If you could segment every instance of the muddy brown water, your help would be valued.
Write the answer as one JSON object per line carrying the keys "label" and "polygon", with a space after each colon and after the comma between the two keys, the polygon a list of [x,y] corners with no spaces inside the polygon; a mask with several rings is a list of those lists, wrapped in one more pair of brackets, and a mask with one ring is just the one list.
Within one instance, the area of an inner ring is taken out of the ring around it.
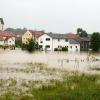
{"label": "muddy brown water", "polygon": [[[25,51],[19,50],[21,49],[11,50],[5,50],[5,51],[1,49],[0,50],[0,68],[8,68],[8,69],[12,68],[16,69],[20,68],[29,67],[31,66],[27,64],[30,63],[44,63],[48,66],[47,67],[51,68],[55,68],[62,69],[68,71],[74,71],[79,70],[77,71],[84,72],[91,73],[91,72],[95,74],[96,73],[100,74],[100,71],[92,70],[94,71],[89,70],[90,67],[95,67],[100,68],[100,61],[92,61],[90,58],[90,61],[87,61],[88,52],[56,52],[50,51],[46,52],[42,51],[38,51],[31,53]],[[53,78],[57,76],[57,78],[59,78],[61,73],[60,73],[56,75],[51,75],[53,76],[47,75],[47,76],[44,74],[40,72],[38,73],[37,71],[33,73],[26,73],[14,71],[15,72],[6,70],[4,71],[0,71],[0,79],[7,79],[11,78],[22,79],[26,79],[39,80],[48,79],[49,77]],[[96,53],[91,55],[94,57],[100,59],[100,53]]]}
{"label": "muddy brown water", "polygon": [[[49,52],[39,51],[31,53],[18,49],[16,50],[0,50],[0,65],[6,67],[4,66],[9,67],[16,67],[23,66],[20,64],[31,63],[39,62],[47,64],[49,67],[64,68],[70,70],[72,70],[76,68],[82,70],[80,69],[84,70],[88,68],[88,66],[93,66],[100,67],[100,61],[88,61],[86,60],[88,55],[88,52],[59,52],[47,51]],[[91,55],[93,55],[93,57],[100,59],[100,53],[96,53]]]}

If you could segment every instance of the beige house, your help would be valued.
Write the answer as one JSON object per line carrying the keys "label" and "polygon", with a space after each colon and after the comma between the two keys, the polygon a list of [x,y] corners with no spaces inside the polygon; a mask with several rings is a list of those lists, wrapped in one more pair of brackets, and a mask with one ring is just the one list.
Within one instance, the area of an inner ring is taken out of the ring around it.
{"label": "beige house", "polygon": [[38,37],[42,35],[43,33],[44,35],[44,31],[39,31],[33,30],[29,30],[26,32],[25,33],[22,37],[22,43],[26,44],[28,41],[28,40],[32,39],[36,39],[34,40],[38,41]]}
{"label": "beige house", "polygon": [[6,46],[4,45],[9,46],[15,46],[15,36],[12,32],[6,31],[0,31],[0,46]]}

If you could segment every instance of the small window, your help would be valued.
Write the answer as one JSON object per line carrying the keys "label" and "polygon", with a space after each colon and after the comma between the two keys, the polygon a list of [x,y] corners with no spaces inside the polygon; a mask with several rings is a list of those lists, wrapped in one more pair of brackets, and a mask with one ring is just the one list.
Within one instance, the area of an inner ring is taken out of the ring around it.
{"label": "small window", "polygon": [[46,48],[50,48],[50,45],[46,45]]}
{"label": "small window", "polygon": [[62,48],[62,46],[59,47]]}
{"label": "small window", "polygon": [[46,38],[46,41],[50,41],[50,38]]}
{"label": "small window", "polygon": [[76,47],[77,49],[77,46]]}
{"label": "small window", "polygon": [[39,48],[43,48],[43,46],[41,45],[39,45]]}
{"label": "small window", "polygon": [[59,49],[59,46],[58,47]]}
{"label": "small window", "polygon": [[58,43],[60,40],[61,39],[58,39]]}
{"label": "small window", "polygon": [[40,43],[43,43],[43,41],[40,41]]}
{"label": "small window", "polygon": [[65,42],[68,42],[68,39],[65,39]]}
{"label": "small window", "polygon": [[72,49],[72,46],[69,47]]}

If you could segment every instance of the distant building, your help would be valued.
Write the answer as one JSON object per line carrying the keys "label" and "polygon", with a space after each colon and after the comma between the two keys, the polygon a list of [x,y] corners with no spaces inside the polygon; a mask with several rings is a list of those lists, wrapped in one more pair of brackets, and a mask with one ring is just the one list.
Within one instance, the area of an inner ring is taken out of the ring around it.
{"label": "distant building", "polygon": [[40,36],[45,33],[43,32],[45,31],[39,31],[33,30],[29,30],[26,32],[25,33],[22,37],[22,43],[26,43],[25,44],[29,41],[27,40],[34,39],[37,41],[38,41],[39,36]]}
{"label": "distant building", "polygon": [[6,31],[0,31],[0,45],[5,46],[10,46],[15,45],[15,36],[12,32]]}
{"label": "distant building", "polygon": [[80,43],[80,51],[88,51],[90,47],[90,38],[86,37],[80,37],[79,35],[71,33],[67,33],[66,35],[65,33],[65,37],[72,39],[73,39],[79,43]]}

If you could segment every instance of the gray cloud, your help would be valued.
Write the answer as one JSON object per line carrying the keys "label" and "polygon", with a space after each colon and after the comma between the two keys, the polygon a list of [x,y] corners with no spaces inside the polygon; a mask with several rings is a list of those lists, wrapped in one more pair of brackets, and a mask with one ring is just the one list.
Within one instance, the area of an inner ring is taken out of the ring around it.
{"label": "gray cloud", "polygon": [[98,31],[100,31],[100,15],[99,11],[100,7],[100,1],[98,0],[0,0],[0,17],[3,17],[5,21],[5,27],[11,27],[15,28],[20,27],[25,27],[35,29],[43,29],[47,31],[59,32],[63,33],[68,32],[75,32],[77,27],[81,27],[89,32]]}

